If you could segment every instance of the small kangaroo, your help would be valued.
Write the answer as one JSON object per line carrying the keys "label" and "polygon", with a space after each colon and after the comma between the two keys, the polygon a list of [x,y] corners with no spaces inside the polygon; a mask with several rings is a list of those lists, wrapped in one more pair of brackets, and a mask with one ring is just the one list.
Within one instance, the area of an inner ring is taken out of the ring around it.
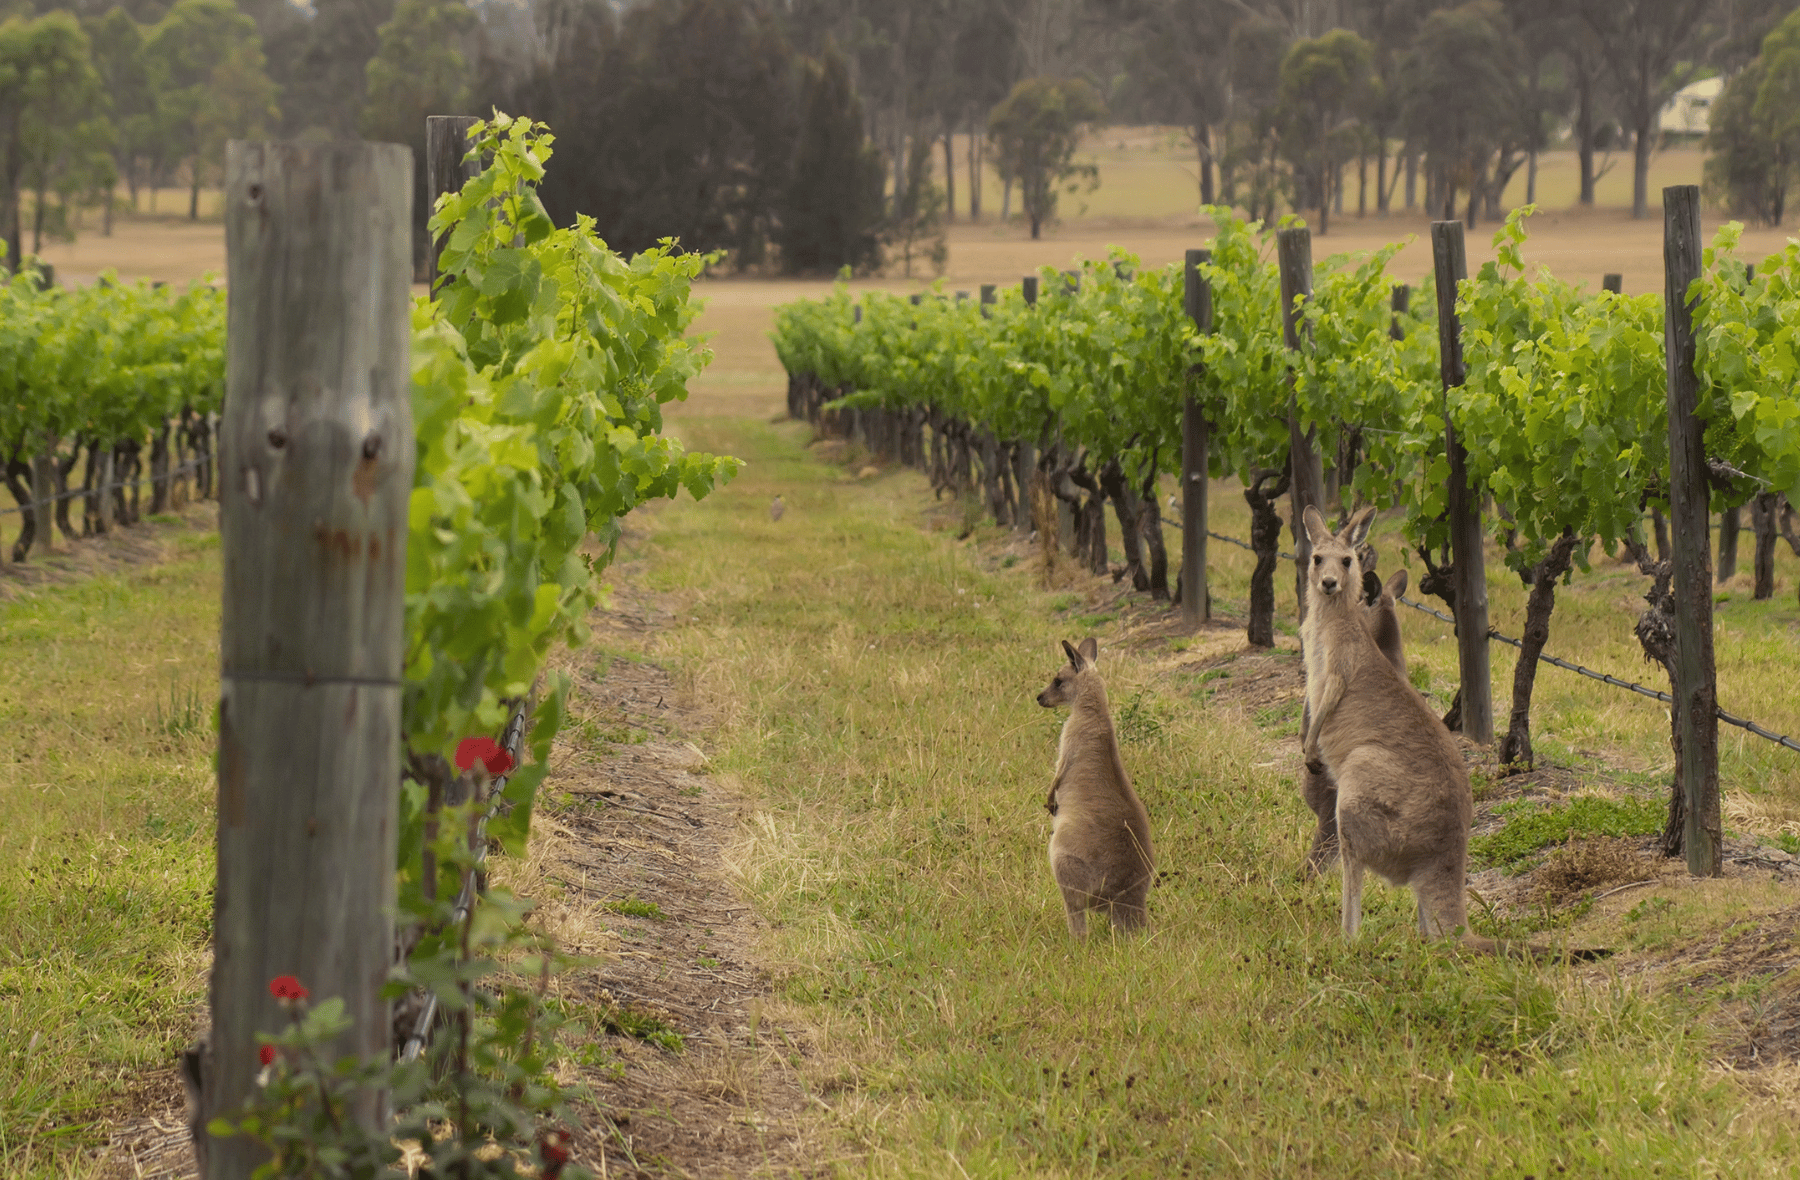
{"label": "small kangaroo", "polygon": [[[1365,621],[1378,648],[1402,678],[1406,679],[1406,667],[1395,606],[1409,584],[1407,572],[1403,569],[1392,574],[1384,586],[1372,569],[1363,572]],[[1302,798],[1316,817],[1316,829],[1307,860],[1308,871],[1317,874],[1325,870],[1337,848],[1337,787],[1326,772],[1302,768]],[[1360,536],[1351,536],[1350,541],[1360,554],[1364,551]],[[1302,717],[1303,726],[1309,724],[1309,711]]]}
{"label": "small kangaroo", "polygon": [[1044,707],[1068,705],[1071,709],[1060,736],[1055,777],[1045,803],[1053,818],[1048,853],[1053,875],[1063,895],[1070,932],[1077,938],[1086,938],[1088,910],[1105,908],[1114,930],[1140,928],[1147,920],[1146,898],[1154,873],[1148,811],[1133,790],[1119,752],[1104,685],[1097,667],[1097,642],[1089,637],[1078,648],[1065,641],[1061,644],[1069,660],[1036,699]]}
{"label": "small kangaroo", "polygon": [[1487,950],[1493,944],[1466,935],[1466,858],[1473,804],[1465,764],[1448,731],[1377,643],[1370,622],[1353,589],[1362,585],[1360,561],[1350,539],[1367,523],[1372,507],[1355,515],[1342,534],[1332,535],[1315,508],[1308,507],[1303,519],[1314,548],[1307,583],[1307,616],[1302,625],[1309,723],[1303,735],[1303,755],[1310,769],[1323,766],[1337,785],[1336,813],[1343,878],[1342,925],[1346,938],[1354,938],[1360,925],[1362,878],[1366,868],[1415,891],[1420,932],[1431,938],[1465,930],[1464,941]]}

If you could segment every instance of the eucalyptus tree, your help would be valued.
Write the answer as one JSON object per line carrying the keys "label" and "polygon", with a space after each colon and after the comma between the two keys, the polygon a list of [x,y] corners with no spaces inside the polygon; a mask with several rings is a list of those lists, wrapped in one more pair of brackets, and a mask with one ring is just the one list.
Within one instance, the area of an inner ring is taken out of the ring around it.
{"label": "eucalyptus tree", "polygon": [[1651,153],[1660,138],[1657,119],[1669,99],[1693,78],[1698,68],[1694,33],[1714,0],[1576,0],[1576,9],[1594,34],[1602,59],[1617,86],[1621,110],[1633,136],[1633,218],[1648,217],[1648,172]]}

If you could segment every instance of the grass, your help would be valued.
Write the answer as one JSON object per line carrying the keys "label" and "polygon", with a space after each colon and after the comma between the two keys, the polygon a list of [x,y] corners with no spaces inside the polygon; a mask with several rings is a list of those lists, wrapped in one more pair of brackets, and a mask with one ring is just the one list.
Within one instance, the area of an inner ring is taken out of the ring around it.
{"label": "grass", "polygon": [[[1708,1066],[1718,1034],[1692,997],[1679,1001],[1609,964],[1586,972],[1454,955],[1416,940],[1410,895],[1375,884],[1366,899],[1365,938],[1350,948],[1337,937],[1336,885],[1298,876],[1311,826],[1271,732],[1197,699],[1195,678],[1175,678],[1102,636],[1102,660],[1130,768],[1150,810],[1161,870],[1148,937],[1071,942],[1042,856],[1049,822],[1042,809],[1061,718],[1031,701],[1062,658],[1055,642],[1074,635],[1073,603],[1033,587],[1030,568],[990,569],[973,546],[918,527],[929,498],[910,474],[863,482],[806,458],[800,426],[690,418],[681,427],[689,445],[744,455],[751,465],[725,493],[661,512],[645,549],[652,588],[679,598],[684,624],[659,642],[722,721],[715,767],[748,783],[756,804],[733,864],[767,919],[787,1022],[811,1031],[806,1080],[865,1174],[879,1176],[1782,1175],[1796,1146],[1790,1123]],[[1697,888],[1671,908],[1701,926],[1749,903]],[[1539,744],[1567,749],[1596,739],[1615,718],[1590,700],[1592,739],[1553,719]],[[1441,683],[1454,651],[1408,623],[1408,640]],[[778,490],[790,511],[772,524],[765,505]],[[1222,574],[1215,599],[1243,592]],[[1625,736],[1648,745],[1653,723]]]}
{"label": "grass", "polygon": [[1470,868],[1500,867],[1513,870],[1523,867],[1544,849],[1572,838],[1603,836],[1643,836],[1661,832],[1666,816],[1666,805],[1660,801],[1635,798],[1619,800],[1584,795],[1565,804],[1542,806],[1523,801],[1501,804],[1495,809],[1507,811],[1509,816],[1503,827],[1493,833],[1472,837],[1469,843]]}
{"label": "grass", "polygon": [[0,912],[7,936],[0,940],[0,1171],[9,1176],[63,1175],[79,1151],[104,1138],[104,1118],[162,1079],[180,1047],[192,1038],[204,993],[205,950],[211,937],[213,703],[217,696],[219,565],[216,535],[174,533],[177,556],[164,564],[41,589],[0,608],[0,725],[14,735],[14,753],[0,759]]}

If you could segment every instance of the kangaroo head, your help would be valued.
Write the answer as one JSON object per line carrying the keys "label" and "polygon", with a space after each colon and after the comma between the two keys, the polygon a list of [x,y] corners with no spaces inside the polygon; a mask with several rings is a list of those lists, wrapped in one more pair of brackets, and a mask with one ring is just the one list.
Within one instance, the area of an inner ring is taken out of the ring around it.
{"label": "kangaroo head", "polygon": [[1362,563],[1358,548],[1366,538],[1374,510],[1372,506],[1363,509],[1351,517],[1342,532],[1333,534],[1315,507],[1307,506],[1303,518],[1312,546],[1311,561],[1307,576],[1309,603],[1319,603],[1363,590]]}
{"label": "kangaroo head", "polygon": [[1051,707],[1069,704],[1074,700],[1083,679],[1095,673],[1097,665],[1097,641],[1091,637],[1082,641],[1079,647],[1063,640],[1062,647],[1068,658],[1068,664],[1060,667],[1050,683],[1036,698],[1040,706]]}

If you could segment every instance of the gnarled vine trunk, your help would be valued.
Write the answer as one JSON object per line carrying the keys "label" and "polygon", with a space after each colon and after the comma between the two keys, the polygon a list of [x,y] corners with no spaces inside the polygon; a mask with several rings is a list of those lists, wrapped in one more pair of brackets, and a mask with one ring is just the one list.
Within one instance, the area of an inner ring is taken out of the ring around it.
{"label": "gnarled vine trunk", "polygon": [[1279,542],[1282,524],[1276,501],[1288,491],[1291,480],[1286,468],[1278,470],[1264,470],[1254,473],[1251,482],[1243,491],[1251,510],[1250,542],[1257,561],[1250,580],[1247,640],[1252,646],[1273,647],[1274,577],[1279,559]]}
{"label": "gnarled vine trunk", "polygon": [[1567,530],[1553,544],[1546,556],[1532,567],[1528,577],[1530,587],[1520,653],[1515,669],[1511,712],[1508,729],[1500,744],[1498,761],[1509,773],[1531,769],[1535,762],[1530,736],[1530,707],[1539,657],[1547,641],[1549,622],[1554,606],[1556,583],[1569,569],[1581,540]]}

